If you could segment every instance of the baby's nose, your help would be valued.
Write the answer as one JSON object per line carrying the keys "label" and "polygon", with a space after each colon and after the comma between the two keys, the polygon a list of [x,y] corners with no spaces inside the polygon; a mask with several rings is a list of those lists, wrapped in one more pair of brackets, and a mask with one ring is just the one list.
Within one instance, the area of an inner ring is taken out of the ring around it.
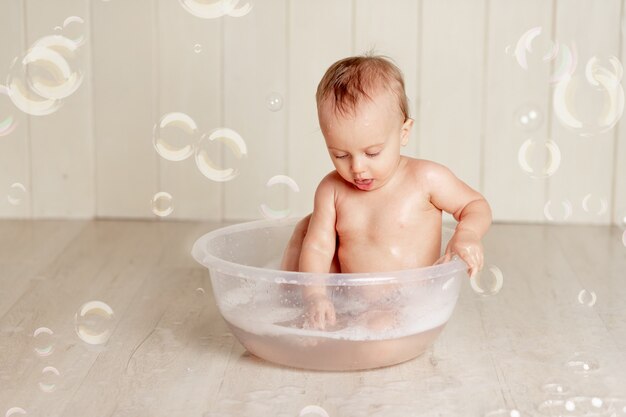
{"label": "baby's nose", "polygon": [[364,164],[357,158],[353,158],[351,168],[354,174],[355,173],[359,173],[364,172]]}

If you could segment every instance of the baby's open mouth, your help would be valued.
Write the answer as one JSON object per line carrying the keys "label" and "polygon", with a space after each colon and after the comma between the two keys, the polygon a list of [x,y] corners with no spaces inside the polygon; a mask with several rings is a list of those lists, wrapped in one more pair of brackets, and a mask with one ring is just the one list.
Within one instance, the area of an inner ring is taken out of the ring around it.
{"label": "baby's open mouth", "polygon": [[355,183],[359,189],[367,189],[372,185],[373,179],[355,179]]}

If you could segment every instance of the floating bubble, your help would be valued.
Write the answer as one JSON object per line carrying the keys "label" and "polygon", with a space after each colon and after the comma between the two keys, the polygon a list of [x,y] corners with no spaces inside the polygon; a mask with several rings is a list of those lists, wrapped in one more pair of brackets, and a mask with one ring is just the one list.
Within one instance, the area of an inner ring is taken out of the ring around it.
{"label": "floating bubble", "polygon": [[9,135],[16,129],[17,125],[17,121],[14,117],[14,107],[11,101],[8,88],[4,85],[0,85],[0,137]]}
{"label": "floating bubble", "polygon": [[552,66],[553,70],[550,76],[550,82],[555,83],[573,74],[577,65],[577,55],[575,45],[571,48],[564,44],[556,42],[545,36],[541,36],[543,31],[542,27],[534,27],[525,32],[520,38],[516,45],[513,54],[521,68],[528,71],[534,67],[548,64]]}
{"label": "floating bubble", "polygon": [[595,292],[586,290],[587,289],[584,289],[579,292],[578,296],[578,300],[580,304],[586,305],[592,307],[595,303],[597,298]]}
{"label": "floating bubble", "polygon": [[599,216],[605,214],[608,208],[608,201],[604,198],[596,198],[593,194],[589,193],[583,198],[582,202],[582,206],[585,212],[595,214]]}
{"label": "floating bubble", "polygon": [[76,16],[70,16],[65,19],[62,29],[64,36],[71,40],[75,44],[76,48],[82,46],[85,42],[85,24],[84,20],[80,17]]}
{"label": "floating bubble", "polygon": [[234,17],[240,17],[244,16],[250,12],[252,8],[249,2],[238,8],[239,0],[179,0],[179,2],[186,11],[197,17],[208,19],[212,19],[221,17],[227,15]]}
{"label": "floating bubble", "polygon": [[514,54],[514,50],[512,46],[513,45],[507,45],[504,49],[505,56],[506,55],[512,56]]}
{"label": "floating bubble", "polygon": [[624,108],[624,93],[621,81],[623,74],[623,68],[621,62],[612,55],[609,59],[612,70],[600,65],[596,57],[590,58],[586,65],[584,81],[582,76],[565,77],[557,84],[554,91],[553,106],[558,120],[563,126],[583,137],[587,137],[603,133],[613,128],[622,116]]}
{"label": "floating bubble", "polygon": [[44,98],[53,99],[63,99],[74,93],[81,86],[83,79],[83,74],[79,64],[78,48],[75,42],[64,36],[56,35],[42,37],[36,41],[21,63],[26,69],[28,75],[27,80],[33,91]]}
{"label": "floating bubble", "polygon": [[538,129],[541,125],[543,121],[543,117],[542,113],[539,108],[531,104],[525,104],[518,109],[515,113],[514,117],[515,123],[517,127],[524,131],[533,131]]}
{"label": "floating bubble", "polygon": [[299,417],[311,416],[328,417],[329,417],[329,415],[326,410],[319,406],[315,405],[308,405],[301,409],[299,413]]}
{"label": "floating bubble", "polygon": [[42,391],[47,393],[52,392],[56,389],[56,385],[60,375],[60,372],[56,368],[51,366],[48,366],[42,369],[42,379],[39,383],[39,386]]}
{"label": "floating bubble", "polygon": [[523,171],[527,173],[531,178],[538,179],[546,178],[554,174],[560,165],[561,157],[560,149],[556,143],[549,139],[545,141],[540,141],[530,138],[522,143],[518,152],[518,162]]}
{"label": "floating bubble", "polygon": [[556,395],[557,396],[566,395],[570,394],[571,390],[569,386],[566,385],[559,381],[550,381],[545,383],[542,387],[542,391],[547,394],[552,396]]}
{"label": "floating bubble", "polygon": [[[573,211],[573,207],[571,201],[567,200],[562,200],[560,206],[554,205],[554,207],[551,200],[547,201],[544,206],[544,216],[550,221],[564,221],[568,219],[571,215]],[[556,208],[559,206],[560,210]]]}
{"label": "floating bubble", "polygon": [[89,301],[80,307],[75,316],[75,330],[80,339],[89,344],[95,345],[107,343],[112,331],[113,311],[109,305],[101,301]]}
{"label": "floating bubble", "polygon": [[565,367],[576,373],[581,374],[587,374],[596,371],[600,368],[599,363],[594,359],[582,353],[576,353],[572,358],[565,363]]}
{"label": "floating bubble", "polygon": [[498,409],[489,412],[484,415],[484,417],[521,417],[522,415],[519,410],[515,409]]}
{"label": "floating bubble", "polygon": [[25,410],[23,408],[17,407],[13,407],[9,409],[8,409],[6,413],[5,412],[5,417],[12,417],[20,415],[25,415],[27,414]]}
{"label": "floating bubble", "polygon": [[152,212],[156,215],[160,217],[165,217],[173,212],[172,201],[172,197],[169,193],[161,191],[163,192],[157,192],[153,197],[151,201]]}
{"label": "floating bubble", "polygon": [[625,230],[622,235],[622,242],[625,247],[626,247],[626,230]]}
{"label": "floating bubble", "polygon": [[205,294],[205,290],[202,288],[200,287],[196,289],[196,294],[200,296],[206,295]]}
{"label": "floating bubble", "polygon": [[196,123],[191,117],[184,113],[178,112],[164,114],[159,123],[154,126],[153,133],[153,145],[157,152],[164,158],[171,161],[180,161],[186,159],[194,153],[194,145],[197,140],[198,129]]}
{"label": "floating bubble", "polygon": [[266,102],[268,109],[274,112],[279,111],[283,106],[283,99],[282,97],[279,93],[273,92],[266,96]]}
{"label": "floating bubble", "polygon": [[[50,114],[56,111],[60,108],[62,103],[61,100],[45,98],[33,91],[31,84],[27,79],[25,66],[23,64],[23,60],[27,58],[24,55],[21,59],[15,58],[10,66],[9,75],[7,78],[7,87],[10,99],[18,109],[27,114],[37,116],[42,116]],[[30,54],[29,50],[26,55]],[[56,54],[57,59],[59,54]],[[40,50],[45,48],[38,48]]]}
{"label": "floating bubble", "polygon": [[199,53],[202,52],[202,45],[197,43],[198,44],[195,44],[193,49],[195,53]]}
{"label": "floating bubble", "polygon": [[208,135],[203,135],[195,152],[195,159],[197,167],[204,176],[211,180],[221,182],[232,180],[239,174],[239,170],[236,166],[222,169],[218,168],[214,163],[211,154],[218,155],[218,150],[211,151],[212,143],[225,145],[231,152],[224,157],[231,160],[226,164],[238,165],[247,154],[247,148],[243,139],[238,133],[231,129],[225,128],[218,128]]}
{"label": "floating bubble", "polygon": [[54,332],[50,329],[46,327],[40,327],[34,331],[33,335],[35,343],[34,351],[40,356],[43,357],[49,356],[53,353],[54,349],[52,342]]}
{"label": "floating bubble", "polygon": [[13,183],[9,188],[9,193],[8,191],[7,199],[10,204],[14,206],[20,205],[25,197],[27,192],[25,186],[20,183]]}
{"label": "floating bubble", "polygon": [[[266,184],[266,187],[270,188],[277,184],[282,184],[288,186],[291,190],[295,192],[299,192],[299,188],[296,182],[291,178],[285,175],[276,175],[271,177]],[[263,203],[260,207],[261,211],[266,218],[277,219],[287,217],[290,213],[289,209],[280,210],[276,210],[271,208],[267,204]]]}
{"label": "floating bubble", "polygon": [[470,279],[470,284],[473,290],[478,294],[486,297],[496,295],[501,289],[503,285],[503,273],[497,266],[491,265],[484,271],[479,272]]}

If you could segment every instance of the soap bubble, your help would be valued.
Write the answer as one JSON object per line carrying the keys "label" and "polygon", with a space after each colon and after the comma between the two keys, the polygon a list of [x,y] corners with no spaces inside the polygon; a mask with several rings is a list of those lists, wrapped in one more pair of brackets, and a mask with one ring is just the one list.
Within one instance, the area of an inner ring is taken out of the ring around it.
{"label": "soap bubble", "polygon": [[85,43],[85,24],[84,20],[80,17],[76,16],[70,16],[65,19],[63,23],[63,27],[61,28],[63,35],[72,41],[73,41],[77,48],[81,46]]}
{"label": "soap bubble", "polygon": [[56,368],[51,366],[48,366],[42,369],[42,379],[39,383],[40,389],[44,392],[49,393],[56,390],[56,385],[60,375],[60,372]]}
{"label": "soap bubble", "polygon": [[315,405],[308,405],[301,409],[299,413],[299,417],[309,417],[314,416],[325,417],[329,417],[329,415],[326,410],[319,406]]}
{"label": "soap bubble", "polygon": [[566,368],[578,374],[587,374],[596,371],[600,368],[599,363],[594,359],[583,353],[580,352],[575,354],[572,358],[565,363]]}
{"label": "soap bubble", "polygon": [[[296,182],[291,178],[285,175],[276,175],[271,177],[266,184],[266,187],[270,188],[278,184],[282,184],[288,186],[291,190],[295,192],[299,192],[299,188]],[[278,210],[273,209],[266,204],[262,202],[260,209],[263,214],[266,218],[274,219],[278,219],[286,217],[290,214],[290,209]]]}
{"label": "soap bubble", "polygon": [[5,417],[17,417],[21,415],[25,415],[27,414],[25,410],[23,408],[17,407],[13,407],[9,409],[8,409],[6,413],[5,412]]}
{"label": "soap bubble", "polygon": [[266,102],[267,106],[271,111],[275,112],[280,110],[283,106],[283,99],[282,97],[279,93],[273,92],[269,94],[268,94],[266,98]]}
{"label": "soap bubble", "polygon": [[26,188],[20,183],[13,183],[9,188],[9,193],[8,191],[7,199],[10,204],[14,206],[20,205],[27,193]]}
{"label": "soap bubble", "polygon": [[518,109],[515,113],[514,117],[515,123],[517,127],[524,131],[533,131],[538,129],[541,125],[543,121],[543,115],[541,111],[538,107],[531,104],[525,104]]}
{"label": "soap bubble", "polygon": [[603,133],[613,128],[622,116],[624,108],[624,92],[621,83],[623,68],[621,63],[616,57],[612,56],[608,59],[612,70],[605,66],[601,65],[596,57],[589,58],[585,70],[585,76],[566,77],[557,84],[554,91],[553,107],[558,120],[565,127],[583,137],[587,137]]}
{"label": "soap bubble", "polygon": [[573,211],[573,207],[571,202],[566,199],[560,202],[560,204],[553,204],[552,200],[547,201],[544,206],[544,215],[546,219],[550,221],[561,222],[567,220],[571,215]]}
{"label": "soap bubble", "polygon": [[112,331],[113,311],[109,305],[101,301],[89,301],[81,306],[75,315],[75,330],[80,339],[89,344],[96,345],[103,344],[107,342]]}
{"label": "soap bubble", "polygon": [[151,201],[152,211],[154,214],[160,217],[165,217],[173,212],[172,201],[172,197],[169,193],[165,192],[157,192],[153,197]]}
{"label": "soap bubble", "polygon": [[194,145],[197,140],[198,129],[196,123],[191,117],[184,113],[178,112],[174,112],[163,115],[159,123],[154,126],[153,133],[153,145],[156,151],[164,158],[171,161],[180,161],[186,159],[194,153]]}
{"label": "soap bubble", "polygon": [[[34,55],[47,48],[40,48],[33,53],[29,50],[21,59],[15,58],[12,63],[9,70],[9,75],[7,78],[7,87],[10,99],[18,109],[27,114],[37,116],[42,116],[50,114],[58,110],[61,106],[62,102],[56,99],[45,98],[35,92],[32,87],[31,83],[27,78],[27,73],[23,61],[33,59],[32,57],[27,57],[30,52]],[[50,52],[47,54],[59,58],[58,54],[54,52]]]}
{"label": "soap bubble", "polygon": [[9,92],[8,88],[3,85],[0,85],[0,137],[7,136],[13,132],[16,128],[18,124],[14,117],[14,107],[9,96]]}
{"label": "soap bubble", "polygon": [[[233,130],[226,128],[219,128],[208,134],[203,135],[195,152],[195,159],[197,167],[204,176],[211,180],[221,182],[232,180],[239,174],[239,170],[237,166],[247,154],[247,148],[245,142],[241,136]],[[224,157],[230,161],[225,164],[228,165],[232,167],[221,169],[216,166],[211,155],[218,155],[218,151],[213,144],[219,144],[225,146],[232,151]]]}
{"label": "soap bubble", "polygon": [[523,171],[529,175],[532,179],[541,179],[546,178],[554,174],[560,165],[561,157],[560,149],[556,143],[549,139],[545,141],[540,141],[530,138],[523,142],[518,151],[518,162]]}
{"label": "soap bubble", "polygon": [[626,247],[626,229],[623,233],[622,238],[622,242],[625,247]]}
{"label": "soap bubble", "polygon": [[560,381],[554,380],[549,380],[542,386],[542,390],[545,394],[553,396],[564,396],[570,394],[571,388],[565,384]]}
{"label": "soap bubble", "polygon": [[600,216],[607,212],[608,206],[608,201],[604,198],[598,198],[590,193],[583,198],[582,202],[582,206],[585,212],[595,214]]}
{"label": "soap bubble", "polygon": [[62,99],[71,95],[82,85],[83,75],[78,56],[76,43],[64,36],[56,35],[50,35],[37,40],[21,62],[28,75],[27,79],[34,92],[43,97],[50,99]]}
{"label": "soap bubble", "polygon": [[44,357],[51,355],[54,350],[53,344],[52,344],[54,332],[50,329],[46,327],[40,327],[34,331],[33,336],[35,345],[34,350],[39,356]]}
{"label": "soap bubble", "polygon": [[563,43],[559,43],[542,35],[543,30],[542,27],[533,27],[527,31],[522,35],[517,43],[513,54],[521,68],[528,71],[543,65],[550,65],[554,68],[549,79],[551,83],[557,82],[573,74],[577,65],[577,57],[575,45],[571,48]]}
{"label": "soap bubble", "polygon": [[595,292],[586,290],[587,289],[584,289],[579,292],[578,296],[578,300],[580,304],[586,305],[592,307],[595,303],[597,298]]}
{"label": "soap bubble", "polygon": [[195,53],[199,53],[202,52],[202,45],[198,43],[195,44],[193,49]]}
{"label": "soap bubble", "polygon": [[207,19],[215,19],[227,15],[233,17],[243,17],[251,11],[252,7],[248,2],[238,8],[239,0],[179,0],[179,2],[186,11],[197,17]]}
{"label": "soap bubble", "polygon": [[503,273],[497,266],[491,265],[484,271],[479,272],[470,279],[470,284],[473,290],[478,294],[486,297],[496,295],[501,289],[503,285]]}

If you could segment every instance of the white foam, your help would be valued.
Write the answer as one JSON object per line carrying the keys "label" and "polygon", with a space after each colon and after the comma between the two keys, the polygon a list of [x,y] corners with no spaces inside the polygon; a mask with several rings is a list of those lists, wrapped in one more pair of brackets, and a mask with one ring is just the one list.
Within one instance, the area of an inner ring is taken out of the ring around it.
{"label": "white foam", "polygon": [[[445,292],[426,292],[403,297],[391,306],[399,324],[393,328],[382,331],[374,331],[365,327],[356,318],[358,312],[368,310],[360,302],[353,303],[347,296],[342,300],[333,300],[338,318],[342,318],[345,326],[334,331],[325,331],[303,328],[295,323],[301,320],[303,309],[299,306],[285,306],[280,304],[281,290],[278,285],[258,280],[255,286],[235,288],[221,295],[218,300],[221,312],[227,322],[248,332],[259,335],[309,337],[362,341],[367,340],[393,339],[416,334],[432,329],[446,323],[452,313],[456,300],[456,295],[452,297]],[[292,323],[291,327],[284,323]]]}

